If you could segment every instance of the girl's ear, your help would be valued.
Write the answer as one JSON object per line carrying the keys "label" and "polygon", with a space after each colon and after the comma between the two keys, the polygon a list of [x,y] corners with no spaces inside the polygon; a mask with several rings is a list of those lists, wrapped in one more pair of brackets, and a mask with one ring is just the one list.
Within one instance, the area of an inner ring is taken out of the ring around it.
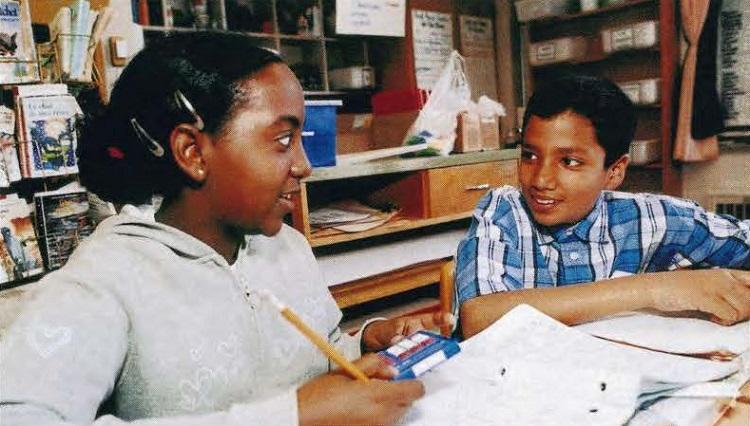
{"label": "girl's ear", "polygon": [[608,168],[605,189],[610,190],[615,190],[621,185],[624,180],[626,173],[627,166],[629,165],[630,159],[629,155],[625,154],[617,160]]}
{"label": "girl's ear", "polygon": [[202,183],[206,178],[208,172],[204,156],[204,148],[206,143],[210,143],[209,138],[193,125],[189,124],[180,124],[174,128],[170,134],[170,148],[177,166],[189,177],[196,183]]}

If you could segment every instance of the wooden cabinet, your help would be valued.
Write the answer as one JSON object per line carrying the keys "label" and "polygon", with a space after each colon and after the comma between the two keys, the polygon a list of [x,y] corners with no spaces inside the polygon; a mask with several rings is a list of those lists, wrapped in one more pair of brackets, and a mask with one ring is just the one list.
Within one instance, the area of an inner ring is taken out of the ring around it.
{"label": "wooden cabinet", "polygon": [[[305,235],[313,247],[321,247],[427,227],[470,217],[478,199],[489,189],[504,184],[516,185],[517,181],[517,164],[519,152],[514,149],[449,155],[445,157],[431,157],[385,160],[352,165],[315,168],[311,176],[302,181],[300,194],[292,220],[293,226]],[[308,216],[311,210],[347,198],[366,200],[379,205],[390,204],[400,212],[387,223],[371,230],[354,233],[333,233],[326,231],[315,231],[310,225]]]}
{"label": "wooden cabinet", "polygon": [[[636,82],[656,79],[660,98],[654,102],[643,102],[636,105],[638,123],[635,140],[659,139],[661,146],[661,159],[649,164],[631,167],[623,187],[624,190],[659,192],[675,195],[682,194],[679,167],[672,161],[673,121],[673,93],[675,85],[675,72],[678,55],[675,2],[671,0],[623,0],[594,10],[538,19],[520,24],[523,79],[522,84],[524,103],[531,94],[536,84],[564,73],[578,73],[600,75],[608,78],[623,86],[636,84],[635,92],[639,92]],[[656,36],[656,43],[640,42],[639,35]],[[645,33],[639,32],[639,25],[650,21],[655,24]],[[549,40],[563,40],[557,45],[549,44]]]}
{"label": "wooden cabinet", "polygon": [[513,161],[494,161],[492,162],[431,169],[425,171],[426,185],[426,201],[428,217],[438,217],[471,212],[481,197],[490,189],[504,185],[517,185],[517,164]]}

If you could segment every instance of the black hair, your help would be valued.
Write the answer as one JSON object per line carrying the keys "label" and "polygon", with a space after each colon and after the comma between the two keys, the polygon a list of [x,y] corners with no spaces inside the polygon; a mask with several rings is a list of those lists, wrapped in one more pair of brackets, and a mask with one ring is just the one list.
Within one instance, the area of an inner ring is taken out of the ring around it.
{"label": "black hair", "polygon": [[529,100],[524,115],[522,128],[524,133],[532,115],[544,118],[549,118],[565,112],[571,111],[590,120],[595,130],[598,144],[605,150],[605,167],[609,166],[623,155],[628,153],[631,142],[634,136],[636,124],[635,110],[631,101],[615,83],[600,77],[576,75],[567,75],[547,82],[538,88]]}
{"label": "black hair", "polygon": [[[239,84],[245,79],[272,63],[282,62],[278,55],[268,50],[255,46],[252,40],[242,35],[212,32],[174,34],[152,41],[132,59],[118,80],[112,92],[109,105],[99,115],[86,120],[83,125],[77,151],[82,184],[103,199],[117,203],[140,203],[150,201],[153,194],[160,194],[169,198],[190,182],[175,162],[168,144],[171,131],[180,123],[196,123],[199,117],[204,123],[203,131],[213,134],[220,133],[234,112],[240,98]],[[164,149],[164,155],[154,155],[151,138]],[[187,100],[190,106],[186,106],[180,99]]]}

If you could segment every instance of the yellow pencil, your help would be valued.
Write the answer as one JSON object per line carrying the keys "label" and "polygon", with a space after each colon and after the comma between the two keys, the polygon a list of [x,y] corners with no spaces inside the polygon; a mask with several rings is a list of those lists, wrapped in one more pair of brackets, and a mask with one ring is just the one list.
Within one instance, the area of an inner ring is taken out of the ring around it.
{"label": "yellow pencil", "polygon": [[269,301],[280,311],[281,315],[285,318],[303,334],[326,355],[354,378],[366,382],[370,379],[357,367],[340,353],[325,339],[318,334],[302,321],[302,319],[298,316],[288,307],[281,302],[272,294],[266,290],[261,290],[257,292],[261,297]]}

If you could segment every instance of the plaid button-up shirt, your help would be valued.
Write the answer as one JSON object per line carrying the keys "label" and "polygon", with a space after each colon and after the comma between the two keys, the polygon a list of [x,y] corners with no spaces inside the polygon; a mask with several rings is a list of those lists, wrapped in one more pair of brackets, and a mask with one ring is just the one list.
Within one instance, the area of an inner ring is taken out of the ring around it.
{"label": "plaid button-up shirt", "polygon": [[469,231],[458,247],[456,271],[456,309],[466,300],[480,295],[526,288],[554,287],[595,281],[644,272],[666,271],[681,268],[703,268],[720,267],[750,269],[750,220],[740,221],[732,217],[708,212],[693,202],[663,195],[603,191],[590,214],[574,225],[552,229],[535,224],[521,193],[515,188],[506,186],[489,191],[478,203]]}

